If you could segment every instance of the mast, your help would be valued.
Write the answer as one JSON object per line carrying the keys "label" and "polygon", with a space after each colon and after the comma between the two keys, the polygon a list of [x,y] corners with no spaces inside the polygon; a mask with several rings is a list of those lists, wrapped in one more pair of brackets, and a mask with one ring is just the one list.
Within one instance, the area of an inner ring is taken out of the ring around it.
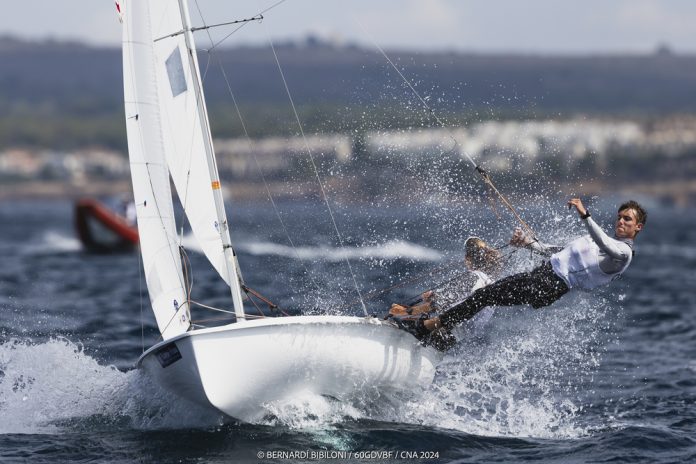
{"label": "mast", "polygon": [[227,276],[231,291],[232,300],[237,322],[245,321],[245,316],[240,285],[240,278],[236,263],[236,258],[232,246],[220,184],[205,101],[199,71],[190,20],[187,0],[179,0],[179,4],[183,27],[189,65],[193,82],[197,109],[201,126],[207,164],[210,175],[211,185],[218,221],[218,230],[223,246]]}

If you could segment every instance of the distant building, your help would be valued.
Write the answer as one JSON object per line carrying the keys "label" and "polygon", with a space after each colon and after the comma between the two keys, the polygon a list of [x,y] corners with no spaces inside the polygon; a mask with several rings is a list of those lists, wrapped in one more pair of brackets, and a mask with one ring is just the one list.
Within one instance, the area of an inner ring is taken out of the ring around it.
{"label": "distant building", "polygon": [[10,149],[0,153],[0,177],[5,179],[22,180],[55,180],[77,184],[90,180],[113,180],[126,178],[129,174],[129,168],[128,161],[125,155],[119,152],[98,148],[68,152],[63,152],[48,150]]}
{"label": "distant building", "polygon": [[[597,119],[575,119],[566,121],[547,120],[543,121],[530,120],[524,121],[485,121],[466,128],[440,129],[423,129],[415,132],[405,131],[378,132],[368,133],[366,137],[366,149],[373,157],[386,157],[395,162],[407,163],[426,159],[455,158],[467,161],[467,156],[491,171],[503,171],[512,169],[528,172],[539,159],[560,158],[570,164],[593,157],[598,166],[606,165],[606,157],[610,154],[629,152],[658,141],[650,139],[639,123],[630,121],[608,121]],[[678,137],[673,133],[671,141]]]}
{"label": "distant building", "polygon": [[309,166],[309,158],[308,149],[316,160],[323,163],[329,161],[340,163],[346,163],[352,159],[352,142],[350,137],[336,134],[289,138],[275,137],[256,140],[244,139],[217,139],[214,144],[219,171],[222,177],[240,178],[249,177],[259,177],[261,173],[266,177],[270,178],[286,174],[292,169],[298,168],[297,173],[308,171],[301,166]]}

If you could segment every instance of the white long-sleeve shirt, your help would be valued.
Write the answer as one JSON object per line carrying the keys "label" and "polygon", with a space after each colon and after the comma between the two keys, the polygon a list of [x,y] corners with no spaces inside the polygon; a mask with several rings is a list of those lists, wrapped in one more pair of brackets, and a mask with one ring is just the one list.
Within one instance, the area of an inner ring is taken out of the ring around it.
{"label": "white long-sleeve shirt", "polygon": [[620,239],[609,237],[590,217],[584,221],[589,234],[572,241],[565,247],[561,249],[541,244],[533,244],[532,248],[541,252],[545,250],[558,251],[551,255],[550,260],[554,272],[565,281],[569,288],[575,288],[592,289],[610,282],[623,273],[631,262],[633,239]]}

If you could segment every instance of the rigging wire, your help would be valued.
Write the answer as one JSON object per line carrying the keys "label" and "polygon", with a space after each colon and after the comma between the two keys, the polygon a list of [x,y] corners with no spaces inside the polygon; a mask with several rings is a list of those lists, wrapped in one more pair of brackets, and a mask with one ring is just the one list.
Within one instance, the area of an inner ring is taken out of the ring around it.
{"label": "rigging wire", "polygon": [[[263,14],[275,8],[288,0],[279,0],[279,1],[265,9],[256,14],[255,17],[250,20],[246,20],[233,30],[217,42],[213,42],[211,38],[211,43],[213,43],[211,50],[216,48],[230,37],[252,21],[257,18],[260,23],[263,19]],[[200,15],[200,8],[198,4],[197,0],[195,0],[198,9]]]}
{"label": "rigging wire", "polygon": [[[269,43],[275,59],[275,61],[281,77],[288,97],[306,149],[324,201],[339,242],[340,248],[345,248],[344,241],[336,222],[335,217],[318,170],[314,157],[308,143],[302,124],[289,88],[281,65],[274,46],[272,39],[268,36]],[[355,274],[348,258],[346,256],[345,261],[348,267],[357,294],[360,301],[363,312],[367,318],[368,312],[357,282]]]}
{"label": "rigging wire", "polygon": [[[454,261],[452,262],[424,272],[416,275],[414,277],[400,281],[388,287],[374,290],[365,294],[363,298],[367,301],[373,300],[396,289],[417,283],[424,282],[428,279],[452,270],[456,267],[462,266],[462,261]],[[455,276],[445,281],[437,282],[429,287],[436,288],[454,279],[471,272],[467,270],[456,272]],[[508,263],[514,253],[520,250],[515,249],[503,256],[503,262]],[[349,307],[358,301],[352,301],[336,308],[338,310]],[[501,250],[511,245],[505,244],[494,249]],[[407,301],[413,300],[418,297],[410,297]]]}
{"label": "rigging wire", "polygon": [[[297,122],[326,206],[341,247],[344,247],[343,238],[339,230],[313,155],[310,149],[295,105],[273,43],[269,36],[269,41],[276,63]],[[448,125],[440,118],[386,53],[365,30],[376,48],[417,98],[430,115],[439,125],[447,130],[454,144],[450,151],[455,152],[459,144]],[[477,165],[468,152],[459,150],[481,175],[484,181],[523,226],[534,240],[538,241],[532,229],[519,215],[513,206],[495,186],[487,172]],[[209,58],[205,74],[207,73],[212,55],[212,51],[228,38],[251,21],[256,20],[261,21],[264,13],[278,6],[287,0],[281,0],[249,20],[229,22],[219,25],[242,24],[218,42],[214,42],[210,33],[209,29],[215,25],[206,26],[204,20],[204,26],[192,30],[206,30],[212,45],[208,50]],[[254,159],[261,175],[268,196],[284,231],[293,249],[297,253],[296,248],[289,234],[270,192],[267,182],[260,168],[258,161],[254,153]],[[220,59],[216,56],[221,70],[242,125],[247,141],[251,145],[250,138],[228,78]],[[349,259],[345,258],[364,313],[367,315],[367,310]],[[199,15],[203,18],[198,1],[195,0]],[[312,279],[313,284],[318,288],[316,282]],[[305,272],[310,275],[305,267]]]}
{"label": "rigging wire", "polygon": [[[435,112],[394,63],[379,44],[375,40],[359,21],[358,24],[369,39],[380,53],[399,76],[421,103],[431,117],[432,116],[443,129],[447,130],[449,137],[453,140],[454,144],[453,150],[460,146],[453,134],[451,128],[442,121]],[[460,153],[464,155],[472,165],[477,172],[481,175],[483,180],[492,190],[499,197],[501,201],[520,223],[533,240],[541,245],[533,230],[521,217],[513,206],[507,199],[495,186],[489,174],[475,162],[471,155],[466,150],[460,150]]]}
{"label": "rigging wire", "polygon": [[[262,319],[266,317],[265,315],[256,315],[246,314],[243,316],[237,316],[235,312],[233,311],[215,307],[203,304],[194,300],[190,300],[192,304],[200,307],[214,311],[230,314],[239,319]],[[197,320],[197,322],[201,322],[201,320]]]}
{"label": "rigging wire", "polygon": [[[461,266],[459,260],[419,274],[411,278],[397,282],[397,283],[385,288],[372,291],[365,294],[363,298],[367,301],[375,299],[396,289],[412,284],[423,281],[436,275],[443,273],[452,269],[456,266]],[[354,300],[343,305],[337,307],[336,310],[340,310],[354,305],[358,301]]]}
{"label": "rigging wire", "polygon": [[[256,151],[253,150],[252,141],[248,131],[246,123],[239,106],[226,71],[219,56],[215,51],[216,44],[214,45],[206,51],[208,59],[203,79],[207,76],[211,61],[214,57],[220,70],[235,108],[236,113],[240,121],[249,150],[252,154],[257,170],[260,174],[265,191],[287,240],[295,254],[299,262],[302,262],[305,274],[317,291],[320,287],[300,257],[295,244],[283,219],[279,209],[273,197],[265,175],[256,155]],[[202,22],[205,24],[205,20],[197,0],[195,0],[195,4]],[[282,0],[259,13],[261,15],[286,1]],[[209,31],[207,31],[208,38],[212,44],[214,43],[213,39]]]}
{"label": "rigging wire", "polygon": [[144,332],[144,323],[143,300],[143,293],[142,276],[143,272],[141,264],[141,259],[142,255],[140,243],[138,240],[137,253],[137,263],[139,278],[138,280],[139,284],[139,294],[140,312],[141,334],[141,343],[142,353],[146,352],[145,351]]}
{"label": "rigging wire", "polygon": [[258,14],[253,17],[240,20],[237,20],[220,23],[210,25],[206,25],[199,27],[192,27],[190,32],[194,32],[202,30],[207,30],[211,28],[224,26],[236,24],[240,24],[255,21],[259,21],[263,20],[263,16],[260,14]]}

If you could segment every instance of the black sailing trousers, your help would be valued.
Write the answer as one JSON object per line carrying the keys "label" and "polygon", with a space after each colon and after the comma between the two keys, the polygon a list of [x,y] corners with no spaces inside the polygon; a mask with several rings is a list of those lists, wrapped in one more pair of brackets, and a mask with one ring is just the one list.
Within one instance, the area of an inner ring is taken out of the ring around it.
{"label": "black sailing trousers", "polygon": [[553,270],[548,260],[531,271],[512,275],[477,290],[464,301],[448,309],[438,317],[445,328],[451,329],[458,324],[471,318],[485,307],[492,306],[508,306],[528,304],[534,308],[538,308],[550,305],[570,290],[567,285]]}

